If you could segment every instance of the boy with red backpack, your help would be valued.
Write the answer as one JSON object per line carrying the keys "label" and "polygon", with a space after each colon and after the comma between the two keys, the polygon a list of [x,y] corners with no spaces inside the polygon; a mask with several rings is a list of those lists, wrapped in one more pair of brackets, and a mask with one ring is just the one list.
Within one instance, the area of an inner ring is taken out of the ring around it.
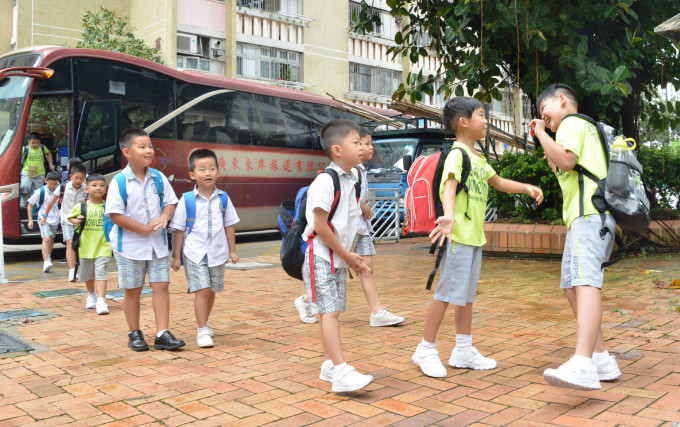
{"label": "boy with red backpack", "polygon": [[463,170],[463,154],[459,149],[451,150],[445,161],[441,182],[432,184],[439,187],[439,196],[442,202],[444,215],[435,220],[436,228],[429,234],[433,244],[438,241],[440,247],[446,239],[448,241],[441,265],[439,283],[427,312],[424,336],[411,359],[420,367],[424,374],[433,377],[446,377],[447,372],[440,359],[435,343],[437,332],[450,302],[456,305],[455,314],[456,334],[455,345],[448,363],[453,367],[485,370],[496,368],[496,361],[481,355],[472,345],[471,325],[472,321],[472,306],[481,269],[481,248],[486,242],[483,226],[487,201],[488,183],[498,191],[528,194],[540,204],[543,199],[543,193],[538,187],[499,177],[485,159],[476,152],[474,145],[477,140],[484,138],[487,132],[487,123],[483,106],[478,100],[467,97],[457,97],[448,101],[443,110],[442,124],[456,134],[454,146],[462,148],[470,159],[471,168],[463,191],[456,192]]}

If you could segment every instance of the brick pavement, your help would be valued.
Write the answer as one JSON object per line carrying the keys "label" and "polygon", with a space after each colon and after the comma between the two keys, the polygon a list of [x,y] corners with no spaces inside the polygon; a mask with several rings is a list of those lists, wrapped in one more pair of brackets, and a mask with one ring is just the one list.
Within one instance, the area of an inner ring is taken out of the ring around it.
{"label": "brick pavement", "polygon": [[[371,328],[368,324],[368,309],[357,279],[348,281],[348,311],[340,317],[346,359],[360,371],[373,374],[376,379],[365,391],[341,395],[330,393],[330,384],[317,379],[322,356],[317,325],[302,325],[292,302],[303,290],[301,283],[286,277],[280,268],[227,272],[227,290],[218,296],[211,322],[217,346],[207,349],[196,348],[193,299],[185,293],[184,273],[171,273],[171,329],[188,344],[179,352],[149,351],[135,354],[126,347],[126,331],[121,302],[110,302],[111,314],[103,317],[84,309],[83,295],[43,300],[30,293],[73,286],[61,280],[0,286],[0,311],[30,309],[50,314],[23,322],[16,320],[0,322],[0,328],[31,343],[37,350],[27,355],[0,358],[0,425],[220,425],[384,425],[407,426],[432,425],[676,425],[680,420],[680,337],[679,290],[656,289],[651,281],[680,279],[680,254],[625,259],[607,272],[604,294],[604,329],[610,351],[616,355],[624,375],[616,382],[604,383],[601,391],[587,392],[551,387],[542,378],[543,369],[561,364],[572,353],[575,323],[558,286],[559,262],[509,259],[484,259],[472,330],[476,347],[498,360],[497,370],[473,371],[449,368],[447,379],[426,378],[411,361],[412,352],[422,336],[425,312],[432,295],[423,288],[432,262],[423,239],[407,239],[398,244],[378,244],[375,270],[381,298],[391,311],[408,317],[404,325],[392,328]],[[454,333],[453,314],[449,311],[438,337],[440,354],[446,362]],[[142,328],[147,335],[154,333],[151,297],[142,298]],[[249,260],[277,262],[277,256],[267,256]],[[652,270],[650,275],[641,274],[636,267]]]}

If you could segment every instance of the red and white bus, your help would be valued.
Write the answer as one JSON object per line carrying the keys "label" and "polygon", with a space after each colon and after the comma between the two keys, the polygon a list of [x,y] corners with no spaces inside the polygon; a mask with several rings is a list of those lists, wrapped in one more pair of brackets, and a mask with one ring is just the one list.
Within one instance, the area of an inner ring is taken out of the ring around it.
{"label": "red and white bus", "polygon": [[189,153],[198,148],[210,148],[217,152],[221,174],[219,185],[227,190],[238,210],[241,221],[238,226],[240,231],[276,228],[277,208],[282,200],[293,199],[298,189],[312,180],[318,170],[329,162],[321,150],[318,135],[321,127],[331,119],[344,118],[360,123],[366,122],[365,118],[334,108],[341,105],[322,96],[283,88],[216,76],[175,70],[156,63],[128,55],[105,51],[56,47],[27,49],[0,56],[0,186],[2,201],[4,238],[15,240],[31,234],[20,223],[26,215],[19,202],[20,152],[29,132],[38,131],[43,135],[43,143],[56,153],[58,162],[63,165],[73,156],[81,157],[88,170],[111,175],[123,167],[118,141],[120,132],[130,127],[148,128],[156,151],[153,167],[166,174],[177,194],[191,190],[187,164]]}

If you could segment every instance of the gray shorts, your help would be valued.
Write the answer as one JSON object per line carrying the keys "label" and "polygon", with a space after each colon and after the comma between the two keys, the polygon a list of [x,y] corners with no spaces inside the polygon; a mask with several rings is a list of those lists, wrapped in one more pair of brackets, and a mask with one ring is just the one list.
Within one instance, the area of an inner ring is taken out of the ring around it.
{"label": "gray shorts", "polygon": [[600,215],[588,215],[574,219],[566,235],[561,267],[561,279],[560,288],[567,289],[576,286],[587,285],[601,289],[603,282],[604,270],[601,266],[604,262],[608,261],[614,245],[615,219],[610,215],[606,216],[605,225],[612,231],[601,238],[602,221]]}
{"label": "gray shorts", "polygon": [[468,302],[473,304],[481,269],[482,247],[470,246],[459,243],[452,244],[448,243],[439,268],[439,282],[434,295],[435,300],[446,302],[461,306],[465,306]]}
{"label": "gray shorts", "polygon": [[145,277],[148,273],[148,283],[165,283],[169,282],[169,257],[157,258],[154,252],[151,260],[134,260],[123,256],[119,254],[114,254],[117,263],[119,282],[119,288],[126,289],[134,289],[144,286]]}
{"label": "gray shorts", "polygon": [[354,241],[355,247],[354,252],[361,256],[371,256],[376,254],[374,245],[372,239],[370,235],[363,235],[357,234]]}
{"label": "gray shorts", "polygon": [[305,253],[305,259],[302,270],[305,287],[308,299],[310,301],[312,314],[322,313],[343,312],[346,310],[346,268],[335,268],[335,274],[333,274],[330,262],[318,256],[314,256],[314,277],[315,302],[313,302],[312,293],[312,287],[309,264],[309,252]]}
{"label": "gray shorts", "polygon": [[99,257],[95,259],[80,258],[79,279],[81,281],[86,281],[94,279],[98,281],[107,281],[107,265],[111,257]]}
{"label": "gray shorts", "polygon": [[75,230],[75,226],[69,222],[67,221],[63,221],[61,222],[62,232],[62,242],[66,242],[73,239],[74,234]]}
{"label": "gray shorts", "polygon": [[194,293],[200,290],[208,288],[213,292],[222,292],[224,288],[225,265],[221,264],[213,267],[208,267],[207,254],[199,263],[195,263],[185,256],[183,258],[184,268],[188,286],[187,293]]}
{"label": "gray shorts", "polygon": [[34,178],[30,178],[27,173],[22,171],[20,175],[20,192],[26,199],[32,195],[34,191],[38,189],[45,184],[45,175],[39,175]]}
{"label": "gray shorts", "polygon": [[46,223],[45,225],[39,225],[40,230],[42,239],[43,238],[54,238],[58,230],[59,226],[60,225],[51,225]]}

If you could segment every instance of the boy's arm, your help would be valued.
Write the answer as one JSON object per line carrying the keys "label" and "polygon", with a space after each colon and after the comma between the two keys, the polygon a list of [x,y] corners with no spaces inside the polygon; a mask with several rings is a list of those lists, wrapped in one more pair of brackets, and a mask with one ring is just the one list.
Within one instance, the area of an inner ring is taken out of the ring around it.
{"label": "boy's arm", "polygon": [[41,219],[40,222],[43,226],[46,222],[46,218],[49,213],[50,212],[52,207],[56,204],[58,200],[58,196],[54,195],[50,201],[48,203],[45,208],[44,215]]}
{"label": "boy's arm", "polygon": [[33,229],[32,213],[33,209],[33,204],[29,203],[27,207],[28,220],[28,224],[27,225],[29,229]]}
{"label": "boy's arm", "polygon": [[[51,171],[55,169],[54,166],[52,157],[52,153],[51,153],[48,148],[48,153],[46,154],[43,152],[43,154],[47,159],[50,170]],[[43,146],[43,150],[47,147],[45,147]],[[46,172],[48,172],[47,170]]]}
{"label": "boy's arm", "polygon": [[183,247],[184,237],[184,232],[180,230],[175,230],[173,241],[173,262],[171,266],[175,271],[179,271],[181,264],[181,252]]}
{"label": "boy's arm", "polygon": [[235,229],[233,225],[231,226],[226,226],[225,231],[228,243],[230,249],[230,253],[229,255],[233,263],[237,263],[240,259],[235,250]]}
{"label": "boy's arm", "polygon": [[578,156],[574,153],[566,150],[560,145],[556,143],[554,139],[547,134],[545,130],[545,121],[538,119],[534,119],[529,123],[529,128],[533,130],[534,134],[539,140],[544,150],[546,158],[558,168],[566,172],[572,170],[575,166],[578,160]]}
{"label": "boy's arm", "polygon": [[442,246],[446,238],[450,241],[450,234],[452,233],[455,223],[455,205],[456,191],[458,184],[458,180],[452,178],[445,180],[444,189],[442,196],[442,203],[444,215],[435,220],[436,227],[429,235],[432,244],[438,241],[438,246]]}
{"label": "boy's arm", "polygon": [[543,200],[543,194],[541,189],[533,185],[519,182],[512,180],[503,178],[496,174],[491,178],[488,181],[496,190],[508,193],[523,194],[527,194],[534,199],[540,204]]}
{"label": "boy's arm", "polygon": [[154,231],[156,226],[157,220],[154,220],[145,225],[130,218],[122,214],[118,213],[110,213],[109,215],[112,222],[116,225],[126,230],[134,232],[140,234],[149,234]]}
{"label": "boy's arm", "polygon": [[345,249],[339,241],[331,229],[328,224],[328,219],[329,213],[320,208],[316,208],[313,210],[314,216],[314,229],[321,240],[335,253],[348,263],[349,266],[359,274],[367,273],[371,271],[366,265],[362,257]]}

